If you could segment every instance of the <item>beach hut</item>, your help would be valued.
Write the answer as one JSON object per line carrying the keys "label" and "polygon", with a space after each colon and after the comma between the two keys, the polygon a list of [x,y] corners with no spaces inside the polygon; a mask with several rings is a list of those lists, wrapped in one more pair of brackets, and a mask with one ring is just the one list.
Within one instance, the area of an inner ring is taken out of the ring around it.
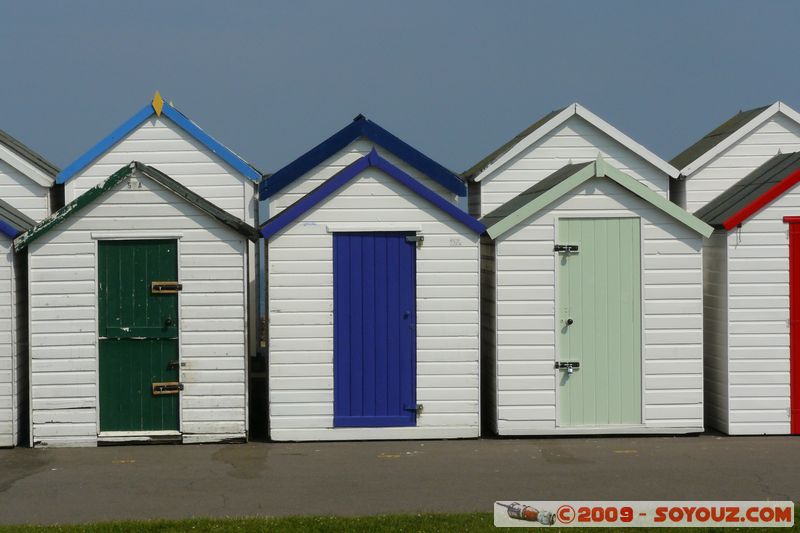
{"label": "beach hut", "polygon": [[20,233],[28,229],[50,213],[50,193],[58,170],[52,164],[7,133],[0,131],[0,214],[0,296],[0,447],[14,446],[27,443],[28,428],[27,417],[27,372],[27,279],[25,269],[25,257],[14,253],[11,242]]}
{"label": "beach hut", "polygon": [[680,177],[671,189],[671,200],[693,213],[717,197],[776,154],[800,151],[800,114],[784,103],[777,102],[771,105],[740,112],[730,118],[671,160],[671,164],[680,170]]}
{"label": "beach hut", "polygon": [[[212,137],[171,103],[165,101],[157,91],[152,100],[108,135],[57,174],[57,185],[63,192],[64,202],[69,203],[91,188],[103,182],[120,167],[135,160],[152,166],[228,213],[252,226],[258,226],[257,186],[262,174],[230,149]],[[249,262],[248,315],[249,331],[253,332],[248,341],[250,356],[255,355],[257,339],[256,333],[257,309],[257,256],[255,243],[249,243],[248,248]]]}
{"label": "beach hut", "polygon": [[477,437],[480,433],[479,352],[479,238],[484,226],[455,205],[467,193],[462,179],[374,123],[359,115],[353,122],[269,178],[262,184],[262,198],[269,201],[271,218],[260,229],[267,242],[269,418],[270,437],[275,440],[415,439]]}
{"label": "beach hut", "polygon": [[703,431],[702,358],[702,241],[712,228],[665,199],[664,191],[657,191],[601,159],[565,165],[481,218],[494,242],[494,253],[484,253],[482,280],[484,288],[483,349],[487,419],[499,435],[607,434],[612,433],[686,433]]}
{"label": "beach hut", "polygon": [[84,192],[74,200],[15,239],[14,248],[28,253],[32,444],[36,446],[89,446],[107,442],[169,440],[188,442],[215,442],[246,439],[247,431],[246,375],[248,243],[256,240],[258,230],[153,167],[132,162]]}
{"label": "beach hut", "polygon": [[705,298],[705,359],[707,418],[709,425],[731,435],[760,434],[800,434],[800,274],[800,153],[795,152],[773,156],[697,211],[697,216],[716,228],[705,246],[706,261],[704,272]]}
{"label": "beach hut", "polygon": [[660,195],[668,198],[671,182],[680,175],[676,169],[643,146],[580,104],[574,103],[544,116],[484,158],[461,175],[469,182],[469,212],[475,216],[480,217],[492,211],[567,164],[592,161],[600,156],[612,165],[643,183]]}

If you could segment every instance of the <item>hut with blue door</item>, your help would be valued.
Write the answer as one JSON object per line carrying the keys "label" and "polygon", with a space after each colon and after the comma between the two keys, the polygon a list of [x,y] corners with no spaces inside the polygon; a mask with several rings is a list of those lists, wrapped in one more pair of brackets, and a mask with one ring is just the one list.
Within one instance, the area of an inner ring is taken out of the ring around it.
{"label": "hut with blue door", "polygon": [[484,226],[457,206],[467,193],[462,179],[371,121],[359,115],[353,122],[261,183],[261,198],[268,202],[270,217],[260,230],[267,242],[269,417],[270,438],[283,441],[478,437],[480,433],[479,342],[479,238]]}
{"label": "hut with blue door", "polygon": [[31,435],[33,446],[92,446],[102,443],[169,440],[187,443],[244,440],[247,436],[247,317],[248,245],[258,239],[258,230],[155,168],[136,162],[127,164],[15,239],[15,250],[27,252],[27,269],[30,289]]}
{"label": "hut with blue door", "polygon": [[0,215],[0,330],[0,448],[28,444],[28,368],[27,278],[25,254],[18,254],[13,251],[12,241],[17,235],[29,229],[38,221],[49,215],[51,210],[51,192],[58,169],[40,155],[7,133],[0,131]]}

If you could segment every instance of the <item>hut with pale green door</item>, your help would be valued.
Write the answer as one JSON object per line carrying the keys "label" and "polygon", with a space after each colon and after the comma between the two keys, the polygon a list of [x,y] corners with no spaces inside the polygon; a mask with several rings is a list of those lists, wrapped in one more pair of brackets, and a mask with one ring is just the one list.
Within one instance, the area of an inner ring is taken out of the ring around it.
{"label": "hut with pale green door", "polygon": [[670,202],[662,194],[600,159],[578,164],[568,164],[481,218],[488,230],[483,242],[482,284],[483,288],[482,334],[484,367],[485,421],[500,435],[635,433],[687,433],[703,431],[702,356],[702,244],[711,227]]}

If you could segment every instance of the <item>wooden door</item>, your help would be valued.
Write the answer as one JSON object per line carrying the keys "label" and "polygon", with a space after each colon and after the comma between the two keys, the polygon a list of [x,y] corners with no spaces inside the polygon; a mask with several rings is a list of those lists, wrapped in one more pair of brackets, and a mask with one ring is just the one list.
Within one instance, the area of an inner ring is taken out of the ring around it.
{"label": "wooden door", "polygon": [[[102,241],[98,242],[99,320],[99,342],[100,432],[138,432],[175,431],[179,430],[178,359],[178,292],[152,286],[154,282],[177,282],[177,242],[173,240],[139,240],[135,241]],[[154,383],[171,384],[154,387]]]}
{"label": "wooden door", "polygon": [[556,324],[558,340],[557,368],[559,415],[559,426],[586,426],[629,425],[641,423],[641,371],[642,367],[641,336],[641,253],[639,220],[634,218],[577,218],[558,221],[558,245],[576,245],[578,250],[557,252],[557,267],[559,316]]}
{"label": "wooden door", "polygon": [[416,246],[406,233],[335,233],[333,239],[334,321],[334,427],[353,427],[414,426],[416,422],[416,323],[415,268]]}

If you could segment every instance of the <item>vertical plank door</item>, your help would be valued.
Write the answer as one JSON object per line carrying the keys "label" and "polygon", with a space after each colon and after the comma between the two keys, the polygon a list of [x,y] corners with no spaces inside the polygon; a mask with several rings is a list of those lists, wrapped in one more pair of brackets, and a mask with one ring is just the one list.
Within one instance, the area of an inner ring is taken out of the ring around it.
{"label": "vertical plank door", "polygon": [[100,432],[146,432],[179,430],[179,396],[175,394],[154,395],[152,383],[178,381],[178,297],[176,293],[159,294],[152,291],[151,284],[155,281],[177,281],[177,242],[173,240],[118,240],[98,242],[99,320],[99,393]]}
{"label": "vertical plank door", "polygon": [[559,426],[633,425],[642,423],[641,406],[641,262],[640,221],[634,218],[577,218],[558,220],[558,243],[578,245],[577,252],[557,252],[559,316],[556,324],[558,339],[557,363],[580,363],[571,373],[565,368],[557,369],[559,414]]}
{"label": "vertical plank door", "polygon": [[800,434],[800,217],[787,217],[783,220],[789,223],[789,291],[790,295],[789,304],[790,330],[790,434]]}
{"label": "vertical plank door", "polygon": [[416,422],[416,350],[415,243],[406,239],[409,233],[335,233],[333,238],[334,324],[334,427],[369,427],[414,426]]}

